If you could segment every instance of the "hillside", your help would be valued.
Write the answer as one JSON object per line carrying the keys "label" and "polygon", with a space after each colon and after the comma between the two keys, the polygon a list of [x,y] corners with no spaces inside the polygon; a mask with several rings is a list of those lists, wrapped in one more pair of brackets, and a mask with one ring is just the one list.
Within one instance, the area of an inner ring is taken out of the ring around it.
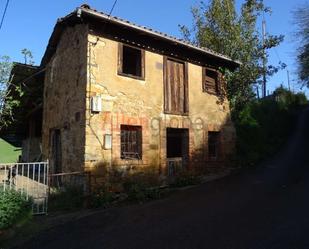
{"label": "hillside", "polygon": [[0,163],[10,163],[17,162],[18,160],[18,158],[21,153],[21,151],[16,149],[19,149],[11,145],[2,139],[0,139]]}

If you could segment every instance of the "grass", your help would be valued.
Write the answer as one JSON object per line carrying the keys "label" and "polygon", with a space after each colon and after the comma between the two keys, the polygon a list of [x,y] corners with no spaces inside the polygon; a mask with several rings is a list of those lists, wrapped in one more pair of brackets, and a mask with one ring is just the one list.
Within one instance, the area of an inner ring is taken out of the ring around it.
{"label": "grass", "polygon": [[18,158],[21,153],[21,151],[16,149],[19,149],[11,145],[2,139],[0,139],[0,163],[13,163],[18,161]]}

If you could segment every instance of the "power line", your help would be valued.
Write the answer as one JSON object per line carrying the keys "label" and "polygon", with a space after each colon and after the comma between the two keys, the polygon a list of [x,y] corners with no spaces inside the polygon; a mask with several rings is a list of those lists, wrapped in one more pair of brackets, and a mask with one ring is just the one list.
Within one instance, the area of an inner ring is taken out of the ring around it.
{"label": "power line", "polygon": [[9,3],[10,0],[7,0],[6,4],[2,17],[0,25],[0,30],[1,30],[3,23],[7,10]]}
{"label": "power line", "polygon": [[115,7],[115,5],[116,5],[118,0],[115,0],[113,5],[108,16],[110,17]]}

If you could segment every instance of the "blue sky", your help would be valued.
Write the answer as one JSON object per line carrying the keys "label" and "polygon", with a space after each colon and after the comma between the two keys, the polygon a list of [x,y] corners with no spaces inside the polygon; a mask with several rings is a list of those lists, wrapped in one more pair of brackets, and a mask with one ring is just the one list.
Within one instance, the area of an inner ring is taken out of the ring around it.
{"label": "blue sky", "polygon": [[[23,58],[20,52],[23,48],[27,48],[33,52],[35,64],[39,64],[48,42],[57,18],[64,16],[87,1],[73,0],[56,0],[52,1],[36,0],[10,0],[9,6],[7,12],[0,34],[0,55],[7,55],[11,57],[13,61],[18,61],[22,62]],[[198,0],[158,0],[154,1],[144,0],[118,0],[117,4],[112,14],[120,17],[145,26],[180,37],[178,24],[185,24],[189,26],[193,23],[190,12],[190,7],[198,2]],[[296,39],[293,35],[295,28],[293,24],[293,14],[290,12],[307,1],[305,0],[284,1],[276,0],[264,0],[265,4],[271,7],[273,11],[272,15],[266,15],[267,29],[269,33],[278,35],[281,34],[285,35],[285,41],[275,50],[270,51],[270,63],[276,64],[280,60],[288,65],[287,69],[290,71],[291,84],[295,91],[299,91],[296,72],[297,65],[295,60],[297,46]],[[115,0],[89,0],[87,2],[91,7],[104,12],[109,12]],[[287,73],[285,69],[268,81],[269,89],[271,91],[282,83],[287,85]],[[0,0],[0,10],[1,16],[5,6],[6,0]],[[238,6],[243,2],[239,0],[235,0]]]}

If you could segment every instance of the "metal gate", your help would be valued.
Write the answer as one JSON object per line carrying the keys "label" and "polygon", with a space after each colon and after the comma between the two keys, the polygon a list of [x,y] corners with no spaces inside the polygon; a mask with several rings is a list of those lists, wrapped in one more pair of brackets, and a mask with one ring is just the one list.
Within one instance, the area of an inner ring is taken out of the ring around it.
{"label": "metal gate", "polygon": [[11,189],[18,191],[26,196],[27,199],[32,197],[33,201],[32,211],[34,215],[41,214],[46,214],[47,212],[48,197],[49,185],[48,177],[49,167],[48,162],[35,162],[31,163],[22,163],[4,164],[0,164],[0,184],[5,191]]}

